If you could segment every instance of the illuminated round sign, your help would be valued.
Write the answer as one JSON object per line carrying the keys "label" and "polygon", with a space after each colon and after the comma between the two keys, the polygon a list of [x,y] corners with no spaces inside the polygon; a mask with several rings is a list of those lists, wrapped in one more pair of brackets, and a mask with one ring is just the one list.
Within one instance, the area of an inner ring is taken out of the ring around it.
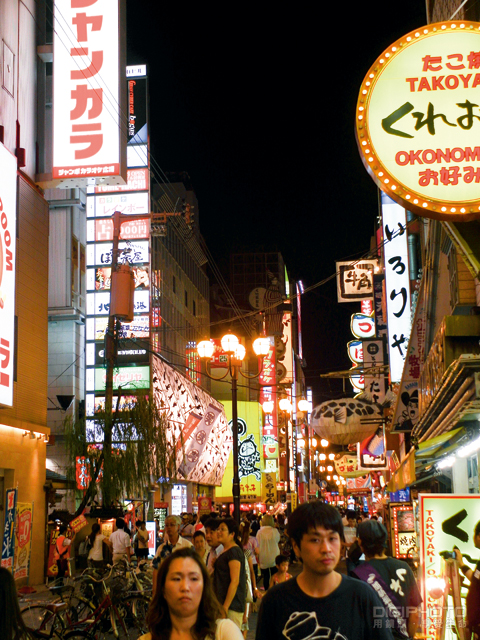
{"label": "illuminated round sign", "polygon": [[356,112],[356,134],[362,160],[380,189],[401,205],[419,215],[438,219],[465,220],[480,217],[480,23],[467,21],[451,21],[431,24],[405,35],[386,50],[369,70],[361,86]]}

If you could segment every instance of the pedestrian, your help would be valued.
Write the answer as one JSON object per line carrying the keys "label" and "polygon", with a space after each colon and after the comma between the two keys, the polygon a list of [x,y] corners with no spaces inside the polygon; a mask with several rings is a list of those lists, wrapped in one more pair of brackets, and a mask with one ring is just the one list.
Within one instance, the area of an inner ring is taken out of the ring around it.
{"label": "pedestrian", "polygon": [[280,535],[279,531],[274,526],[275,522],[273,516],[269,515],[264,515],[261,522],[262,525],[256,536],[258,544],[258,560],[262,576],[264,590],[267,591],[269,587],[272,575],[276,572],[275,559],[280,553],[279,545]]}
{"label": "pedestrian", "polygon": [[180,528],[180,534],[183,538],[188,540],[189,542],[193,543],[193,535],[195,531],[195,527],[192,523],[192,517],[190,513],[185,513],[182,517],[182,524]]}
{"label": "pedestrian", "polygon": [[165,532],[164,541],[158,548],[155,555],[153,563],[154,568],[153,575],[153,594],[155,594],[156,585],[159,567],[164,560],[175,551],[184,547],[192,547],[192,543],[179,535],[180,523],[180,517],[173,515],[169,515],[165,520]]}
{"label": "pedestrian", "polygon": [[[464,562],[462,554],[458,547],[454,547],[455,555],[455,559],[464,576],[470,581],[470,584],[466,598],[466,632],[465,637],[473,640],[480,640],[480,561],[478,561],[474,569],[471,568]],[[480,549],[480,520],[474,528],[474,534],[473,541],[475,548]]]}
{"label": "pedestrian", "polygon": [[218,529],[221,519],[216,517],[210,517],[205,524],[205,533],[207,544],[209,545],[210,549],[207,559],[207,568],[210,575],[213,576],[214,567],[216,560],[224,550],[218,538]]}
{"label": "pedestrian", "polygon": [[144,521],[140,521],[137,527],[137,531],[135,535],[136,547],[136,554],[139,561],[143,559],[145,560],[148,559],[149,545],[148,547],[149,539],[149,533],[146,529],[146,524]]}
{"label": "pedestrian", "polygon": [[208,556],[210,549],[206,541],[205,532],[199,530],[194,533],[193,538],[193,545],[196,551],[200,557],[206,564]]}
{"label": "pedestrian", "polygon": [[256,536],[259,529],[260,529],[260,525],[258,517],[254,514],[252,517],[251,526],[251,532],[253,536]]}
{"label": "pedestrian", "polygon": [[2,567],[0,570],[0,638],[8,640],[29,640],[30,636],[26,628],[22,618],[19,606],[16,586],[11,572],[7,569]]}
{"label": "pedestrian", "polygon": [[92,523],[92,530],[88,538],[90,546],[88,554],[88,563],[90,567],[102,569],[104,567],[103,544],[107,544],[111,549],[112,543],[101,533],[101,529],[99,523]]}
{"label": "pedestrian", "polygon": [[115,563],[122,559],[128,558],[127,559],[130,563],[131,553],[131,539],[129,534],[124,530],[125,524],[123,518],[118,517],[116,520],[116,530],[110,535],[109,539],[112,546],[113,558],[113,563]]}
{"label": "pedestrian", "polygon": [[291,574],[288,573],[289,564],[289,560],[287,556],[280,554],[275,558],[275,562],[277,571],[271,578],[270,587],[274,586],[292,578]]}
{"label": "pedestrian", "polygon": [[[346,517],[347,524],[344,528],[344,538],[343,551],[345,551],[347,575],[351,576],[353,571],[358,565],[360,561],[354,558],[354,548],[358,548],[358,545],[353,546],[357,538],[357,523],[356,516],[354,511],[347,510]],[[362,555],[359,549],[358,551],[359,557]],[[349,557],[350,549],[352,552]]]}
{"label": "pedestrian", "polygon": [[296,555],[302,562],[302,571],[298,576],[272,588],[262,599],[257,623],[256,640],[278,640],[282,638],[301,640],[309,638],[341,638],[345,640],[393,640],[391,630],[385,626],[385,619],[380,615],[378,619],[375,615],[384,613],[383,605],[373,589],[362,582],[336,572],[335,568],[339,562],[343,537],[343,526],[340,515],[335,508],[320,501],[311,501],[298,507],[288,518],[287,532],[290,538]]}
{"label": "pedestrian", "polygon": [[55,543],[54,560],[56,561],[58,578],[63,582],[64,577],[69,571],[69,565],[68,561],[70,557],[70,551],[72,543],[75,537],[75,533],[70,531],[69,527],[62,523],[59,528],[59,534]]}
{"label": "pedestrian", "polygon": [[250,523],[247,521],[240,525],[240,543],[243,548],[244,552],[248,550],[252,553],[250,554],[256,581],[258,578],[258,542],[256,538],[251,533],[250,527]]}
{"label": "pedestrian", "polygon": [[379,594],[391,625],[393,636],[401,640],[412,638],[416,632],[420,616],[418,608],[422,600],[413,572],[406,562],[387,556],[385,552],[388,536],[386,528],[376,520],[372,518],[361,523],[358,528],[359,543],[365,555],[365,561],[355,568],[353,576],[358,578],[371,585]]}
{"label": "pedestrian", "polygon": [[231,620],[222,618],[221,608],[213,592],[211,580],[204,564],[193,549],[184,547],[171,554],[162,564],[158,573],[158,588],[150,604],[147,615],[147,624],[150,632],[138,640],[243,640],[242,634]]}
{"label": "pedestrian", "polygon": [[213,578],[214,590],[226,617],[230,618],[241,630],[246,602],[246,572],[245,557],[243,551],[237,544],[238,530],[237,524],[233,518],[227,517],[220,521],[217,534],[218,538],[224,549],[221,555],[217,557],[214,567]]}

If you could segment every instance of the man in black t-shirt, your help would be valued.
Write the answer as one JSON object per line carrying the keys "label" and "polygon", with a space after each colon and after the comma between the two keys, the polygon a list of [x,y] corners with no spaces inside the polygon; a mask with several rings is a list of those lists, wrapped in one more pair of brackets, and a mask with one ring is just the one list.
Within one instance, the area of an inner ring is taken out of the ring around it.
{"label": "man in black t-shirt", "polygon": [[[473,633],[475,640],[480,639],[480,561],[473,570],[465,564],[463,557],[458,547],[453,547],[456,554],[456,561],[461,571],[470,582],[470,586],[466,598],[466,630],[465,637],[469,639]],[[474,544],[477,549],[480,549],[480,520],[476,525],[474,531]]]}
{"label": "man in black t-shirt", "polygon": [[335,568],[339,561],[343,536],[343,526],[340,515],[336,509],[319,501],[314,501],[300,505],[288,519],[287,533],[291,539],[296,556],[302,561],[303,569],[297,578],[289,580],[270,589],[261,602],[255,640],[302,640],[320,638],[327,640],[393,640],[392,632],[385,623],[385,610],[375,591],[368,585],[336,572]]}
{"label": "man in black t-shirt", "polygon": [[402,640],[413,638],[418,626],[420,614],[418,608],[422,600],[413,572],[407,563],[392,557],[387,557],[384,550],[387,544],[388,534],[384,525],[372,519],[366,520],[359,524],[357,531],[360,546],[365,555],[366,561],[358,565],[352,575],[369,584],[376,590],[385,607],[387,617],[385,623],[391,625],[394,638]]}

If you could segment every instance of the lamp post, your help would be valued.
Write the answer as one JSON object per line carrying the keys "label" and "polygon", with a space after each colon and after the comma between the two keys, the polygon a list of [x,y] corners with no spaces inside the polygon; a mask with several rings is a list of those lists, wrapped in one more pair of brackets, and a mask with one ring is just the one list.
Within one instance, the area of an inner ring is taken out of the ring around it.
{"label": "lamp post", "polygon": [[[234,517],[238,526],[240,522],[240,488],[238,442],[237,385],[239,374],[248,379],[255,379],[261,374],[263,366],[256,375],[248,375],[241,371],[242,362],[246,354],[246,350],[234,334],[230,333],[221,338],[222,349],[228,356],[228,367],[226,373],[220,377],[214,377],[206,370],[206,375],[213,380],[219,381],[225,379],[230,373],[231,383],[232,405],[233,462],[233,470],[232,493],[234,509]],[[214,350],[214,344],[207,339],[198,343],[197,350],[199,357],[207,363],[212,358]],[[268,354],[270,347],[270,340],[265,337],[258,337],[252,344],[256,356],[264,356]]]}

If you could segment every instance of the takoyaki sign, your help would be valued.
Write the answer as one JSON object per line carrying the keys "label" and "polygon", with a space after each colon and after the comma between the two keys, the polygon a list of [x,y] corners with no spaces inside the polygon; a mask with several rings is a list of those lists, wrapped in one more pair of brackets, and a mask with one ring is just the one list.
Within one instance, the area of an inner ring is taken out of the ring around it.
{"label": "takoyaki sign", "polygon": [[367,169],[381,190],[407,209],[419,215],[438,219],[465,220],[480,217],[480,145],[476,141],[480,133],[480,23],[465,21],[450,21],[443,23],[434,23],[407,34],[382,53],[368,72],[362,84],[356,109],[356,135],[361,157]]}

